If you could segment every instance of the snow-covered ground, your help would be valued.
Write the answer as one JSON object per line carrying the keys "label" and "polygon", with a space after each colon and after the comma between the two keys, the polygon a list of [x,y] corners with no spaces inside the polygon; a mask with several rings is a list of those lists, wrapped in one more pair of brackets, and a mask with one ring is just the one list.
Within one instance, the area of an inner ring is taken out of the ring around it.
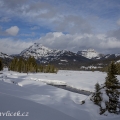
{"label": "snow-covered ground", "polygon": [[[101,85],[105,81],[106,73],[99,72],[75,71],[68,71],[62,70],[57,73],[58,74],[44,73],[38,73],[34,74],[30,73],[28,75],[25,73],[19,73],[5,70],[0,72],[4,74],[0,74],[0,119],[5,120],[81,120],[118,120],[120,117],[119,115],[100,116],[99,113],[99,108],[92,103],[92,102],[88,100],[89,96],[84,95],[72,92],[48,85],[45,83],[51,84],[51,83],[55,85],[68,85],[72,86],[76,88],[92,91],[94,91],[94,86],[98,81]],[[29,112],[28,116],[24,116],[22,117],[18,116],[14,117],[2,116],[1,112],[6,112],[8,111],[12,112],[16,112],[20,111],[21,113],[25,112]],[[82,100],[86,100],[86,102],[84,105],[80,105]],[[119,81],[120,80],[120,76],[118,76]]]}

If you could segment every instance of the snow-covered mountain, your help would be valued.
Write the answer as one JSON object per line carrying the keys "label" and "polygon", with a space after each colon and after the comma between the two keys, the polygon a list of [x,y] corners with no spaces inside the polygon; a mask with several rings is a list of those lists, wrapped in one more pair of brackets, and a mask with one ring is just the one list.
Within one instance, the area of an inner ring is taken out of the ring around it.
{"label": "snow-covered mountain", "polygon": [[76,68],[80,68],[78,67],[82,65],[82,64],[86,64],[86,65],[91,62],[92,62],[93,65],[95,60],[97,65],[97,62],[100,63],[104,61],[102,60],[107,61],[105,60],[109,61],[114,60],[112,59],[118,60],[118,58],[120,55],[120,54],[110,54],[104,55],[97,52],[93,49],[91,49],[79,51],[76,53],[70,51],[64,50],[56,50],[48,48],[39,43],[34,43],[33,45],[28,48],[24,50],[18,55],[17,55],[18,57],[21,56],[25,58],[29,58],[27,57],[32,56],[40,63],[42,63],[49,64],[47,63],[53,64],[57,66],[62,66],[62,68],[70,68],[68,67],[74,68],[72,67]]}
{"label": "snow-covered mountain", "polygon": [[106,54],[108,55],[104,55],[101,59],[111,59],[120,58],[120,54]]}
{"label": "snow-covered mountain", "polygon": [[76,53],[66,50],[56,50],[48,48],[39,43],[34,43],[33,45],[28,48],[24,50],[19,54],[13,55],[8,55],[4,53],[0,52],[0,58],[3,59],[4,64],[7,65],[8,65],[12,58],[13,59],[15,57],[20,57],[27,58],[31,56],[32,56],[36,59],[38,63],[47,64],[52,64],[61,69],[80,69],[80,66],[87,66],[92,65],[96,66],[98,63],[102,63],[103,64],[102,66],[109,64],[109,62],[113,60],[115,61],[120,60],[120,54],[110,54],[104,55],[97,52],[93,49],[91,49],[79,51]]}
{"label": "snow-covered mountain", "polygon": [[77,54],[81,55],[89,59],[99,59],[103,56],[105,56],[97,52],[93,49],[89,49],[87,50],[78,51]]}
{"label": "snow-covered mountain", "polygon": [[35,44],[26,49],[21,52],[20,55],[25,57],[34,56],[35,60],[36,59],[44,57],[52,56],[56,56],[60,55],[61,51],[57,50],[53,50],[46,47],[41,44],[37,43],[33,43]]}
{"label": "snow-covered mountain", "polygon": [[6,58],[11,59],[13,58],[7,54],[0,52],[0,58],[4,58],[2,59]]}
{"label": "snow-covered mountain", "polygon": [[39,43],[34,43],[33,45],[26,49],[22,51],[19,55],[26,58],[30,56],[32,56],[37,60],[43,63],[44,63],[57,60],[58,62],[58,60],[61,61],[67,61],[71,60],[75,62],[75,61],[79,60],[79,61],[83,60],[82,61],[84,60],[82,59],[87,60],[84,56],[83,58],[82,56],[77,54],[70,51],[64,50],[54,50],[46,47]]}

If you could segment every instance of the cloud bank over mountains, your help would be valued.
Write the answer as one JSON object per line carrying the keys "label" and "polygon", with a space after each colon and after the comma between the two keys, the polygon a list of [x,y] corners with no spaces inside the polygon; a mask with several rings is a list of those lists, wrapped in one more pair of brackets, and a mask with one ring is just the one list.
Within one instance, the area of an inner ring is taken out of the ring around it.
{"label": "cloud bank over mountains", "polygon": [[25,41],[17,40],[13,40],[10,38],[4,39],[0,39],[0,49],[1,47],[3,51],[8,51],[9,54],[12,54],[19,53],[24,49],[28,48],[30,46],[35,42],[43,44],[43,45],[52,49],[60,49],[60,50],[64,49],[69,50],[75,52],[79,51],[80,50],[86,49],[93,48],[98,51],[102,53],[110,53],[111,50],[111,53],[118,53],[119,51],[120,45],[120,41],[113,37],[109,37],[104,34],[99,34],[95,35],[91,34],[73,34],[75,35],[68,34],[64,34],[61,32],[50,32],[52,33],[47,33],[45,36],[41,37],[40,38],[33,41],[31,40]]}
{"label": "cloud bank over mountains", "polygon": [[92,0],[91,1],[87,0],[64,0],[59,1],[55,0],[0,0],[0,51],[10,54],[14,53],[18,53],[27,47],[35,42],[41,43],[45,46],[49,47],[53,49],[67,49],[76,52],[83,49],[94,48],[99,52],[106,53],[118,53],[120,50],[120,1],[118,0],[115,1],[111,0],[105,0],[107,1],[102,0],[98,1]]}

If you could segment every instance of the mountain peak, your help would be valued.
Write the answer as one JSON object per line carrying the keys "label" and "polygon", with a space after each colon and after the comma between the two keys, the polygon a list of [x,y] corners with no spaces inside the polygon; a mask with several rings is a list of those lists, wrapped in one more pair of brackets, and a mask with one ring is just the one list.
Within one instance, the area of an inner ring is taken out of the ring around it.
{"label": "mountain peak", "polygon": [[44,46],[40,43],[34,43],[33,45],[26,49],[21,52],[20,55],[23,56],[29,57],[30,56],[34,56],[36,59],[41,56],[48,56],[46,55],[52,51],[52,50]]}
{"label": "mountain peak", "polygon": [[96,52],[94,49],[91,48],[82,50],[83,51],[92,52]]}
{"label": "mountain peak", "polygon": [[48,49],[48,48],[44,46],[40,43],[34,43],[33,45],[28,48],[36,49],[34,48],[38,49],[39,48]]}

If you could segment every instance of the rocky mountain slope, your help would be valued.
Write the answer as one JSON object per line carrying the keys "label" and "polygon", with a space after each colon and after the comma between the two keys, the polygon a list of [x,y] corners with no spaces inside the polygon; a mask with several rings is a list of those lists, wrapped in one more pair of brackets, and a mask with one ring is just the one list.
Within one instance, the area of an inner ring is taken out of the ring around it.
{"label": "rocky mountain slope", "polygon": [[5,66],[8,66],[9,62],[13,59],[13,57],[7,54],[0,52],[0,58]]}
{"label": "rocky mountain slope", "polygon": [[82,56],[77,54],[70,51],[64,50],[56,50],[50,49],[46,47],[41,44],[37,43],[33,43],[35,44],[26,49],[22,51],[19,55],[23,57],[28,58],[30,56],[32,56],[41,63],[47,63],[55,61],[60,62],[57,64],[62,64],[64,61],[64,63],[68,63],[70,61],[75,62],[79,61],[80,62],[85,62],[89,61],[88,59]]}
{"label": "rocky mountain slope", "polygon": [[6,58],[11,59],[13,58],[7,54],[0,52],[0,58],[4,58],[2,59]]}
{"label": "rocky mountain slope", "polygon": [[78,51],[77,54],[78,54],[85,57],[89,59],[101,59],[104,55],[97,52],[93,49],[90,49],[86,50]]}
{"label": "rocky mountain slope", "polygon": [[120,56],[120,54],[106,54],[108,55],[104,55],[101,59],[112,59],[119,58]]}

